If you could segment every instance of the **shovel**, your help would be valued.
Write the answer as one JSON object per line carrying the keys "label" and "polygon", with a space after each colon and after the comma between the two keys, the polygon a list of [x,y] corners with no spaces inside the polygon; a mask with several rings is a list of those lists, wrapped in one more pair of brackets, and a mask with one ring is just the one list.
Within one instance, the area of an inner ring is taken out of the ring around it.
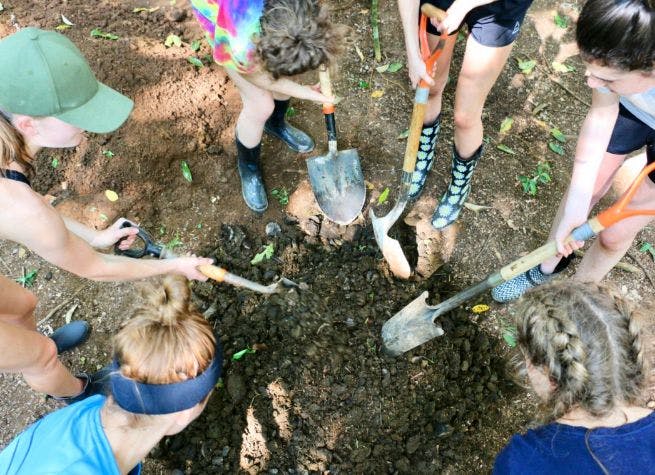
{"label": "shovel", "polygon": [[[409,200],[409,194],[411,183],[411,176],[414,171],[424,117],[429,95],[429,85],[422,79],[416,90],[411,120],[404,158],[400,190],[400,196],[395,205],[387,215],[377,218],[372,208],[369,213],[372,223],[376,241],[393,274],[401,278],[408,279],[411,273],[411,268],[398,241],[389,237],[387,233],[403,212]],[[425,3],[421,8],[421,15],[419,32],[421,55],[426,67],[426,71],[431,72],[436,61],[442,52],[447,36],[446,32],[442,33],[435,51],[431,53],[428,45],[426,29],[428,17],[445,18],[445,12]]]}
{"label": "shovel", "polygon": [[[341,225],[350,224],[360,213],[364,205],[366,190],[357,149],[352,149],[337,152],[337,134],[334,113],[335,108],[333,104],[323,104],[323,110],[328,138],[328,154],[307,159],[307,164],[309,179],[316,200],[320,208],[327,218]],[[332,91],[329,73],[326,67],[322,66],[319,72],[321,91],[325,96],[332,96]]]}
{"label": "shovel", "polygon": [[[202,265],[197,268],[204,275],[220,283],[226,283],[236,287],[245,288],[263,294],[271,294],[280,292],[286,288],[291,287],[300,287],[294,282],[285,278],[281,278],[276,282],[267,286],[254,282],[229,272],[225,269],[214,265]],[[141,258],[147,256],[163,259],[179,257],[170,250],[163,246],[155,243],[150,235],[146,231],[139,227],[137,227],[139,231],[137,236],[142,242],[142,247],[134,248],[123,250],[119,248],[120,241],[115,244],[114,249],[115,254],[123,255],[134,258]],[[135,226],[131,223],[127,221],[121,224],[121,228]]]}
{"label": "shovel", "polygon": [[[433,338],[444,334],[442,327],[434,320],[439,316],[457,307],[477,295],[517,276],[557,254],[557,243],[552,240],[529,254],[512,262],[496,272],[489,275],[483,280],[435,306],[430,306],[425,303],[429,292],[424,292],[390,319],[384,323],[382,330],[383,350],[388,356],[397,356],[422,344]],[[566,241],[583,241],[591,238],[604,229],[628,217],[639,215],[655,215],[655,209],[625,209],[647,174],[655,169],[655,162],[644,168],[624,195],[612,206],[573,230]]]}

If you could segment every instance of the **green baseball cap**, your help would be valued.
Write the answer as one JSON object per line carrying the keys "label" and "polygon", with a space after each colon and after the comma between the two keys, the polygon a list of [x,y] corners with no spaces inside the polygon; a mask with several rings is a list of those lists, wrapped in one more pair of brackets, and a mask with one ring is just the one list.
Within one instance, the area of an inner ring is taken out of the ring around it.
{"label": "green baseball cap", "polygon": [[56,32],[29,27],[24,28],[0,41],[0,69],[3,73],[0,79],[0,109],[13,113],[39,117],[54,117],[84,130],[96,133],[105,133],[113,131],[122,125],[129,115],[133,107],[133,101],[98,81],[85,58],[76,46],[65,36]]}

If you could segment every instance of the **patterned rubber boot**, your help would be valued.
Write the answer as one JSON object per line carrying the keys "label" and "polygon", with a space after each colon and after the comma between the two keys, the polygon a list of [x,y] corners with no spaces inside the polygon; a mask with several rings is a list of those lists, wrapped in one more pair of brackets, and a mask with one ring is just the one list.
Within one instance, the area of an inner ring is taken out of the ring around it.
{"label": "patterned rubber boot", "polygon": [[553,274],[545,274],[541,269],[540,264],[519,275],[493,288],[491,294],[493,299],[500,303],[506,303],[517,299],[530,289],[547,282],[556,274],[567,268],[573,258],[573,254],[561,259],[554,270]]}
{"label": "patterned rubber boot", "polygon": [[311,137],[304,132],[290,125],[285,119],[286,113],[289,107],[290,100],[274,100],[274,111],[266,122],[264,128],[265,132],[276,137],[281,140],[291,149],[296,152],[303,153],[311,152],[315,146],[314,142]]}
{"label": "patterned rubber boot", "polygon": [[453,153],[451,173],[451,181],[445,193],[442,197],[432,217],[432,226],[436,229],[443,229],[456,221],[470,192],[472,175],[483,152],[483,146],[481,145],[470,159],[464,160],[460,157],[456,150],[455,146],[453,146]]}
{"label": "patterned rubber boot", "polygon": [[433,165],[435,149],[440,129],[440,114],[432,124],[424,125],[421,133],[415,169],[411,177],[412,182],[409,193],[410,200],[416,200],[421,194],[429,172]]}
{"label": "patterned rubber boot", "polygon": [[242,194],[244,201],[250,209],[258,213],[264,212],[268,206],[267,196],[265,186],[263,181],[260,163],[260,159],[261,143],[253,148],[247,148],[236,138],[238,169],[241,182]]}

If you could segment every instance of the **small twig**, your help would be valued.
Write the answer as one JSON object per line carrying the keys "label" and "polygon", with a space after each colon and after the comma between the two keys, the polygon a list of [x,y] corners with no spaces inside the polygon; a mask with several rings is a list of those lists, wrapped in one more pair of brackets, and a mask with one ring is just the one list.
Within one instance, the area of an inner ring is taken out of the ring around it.
{"label": "small twig", "polygon": [[26,288],[26,278],[25,267],[22,267],[22,279],[21,284],[23,288]]}
{"label": "small twig", "polygon": [[655,282],[650,274],[646,269],[645,267],[640,261],[633,253],[627,251],[626,255],[632,259],[635,263],[644,273],[646,277],[649,281],[651,285],[655,288]]}
{"label": "small twig", "polygon": [[558,85],[564,90],[572,96],[572,97],[588,107],[591,107],[591,104],[580,97],[572,91],[566,86],[557,79],[551,75],[548,76],[550,80]]}
{"label": "small twig", "polygon": [[84,283],[76,289],[70,297],[66,300],[59,304],[51,310],[48,313],[44,318],[37,323],[37,326],[41,326],[50,320],[57,312],[71,301],[72,301],[74,297],[88,286],[88,284]]}
{"label": "small twig", "polygon": [[370,15],[374,49],[375,58],[376,62],[381,62],[382,59],[381,54],[381,49],[379,33],[379,7],[378,0],[372,0],[371,5],[371,10]]}

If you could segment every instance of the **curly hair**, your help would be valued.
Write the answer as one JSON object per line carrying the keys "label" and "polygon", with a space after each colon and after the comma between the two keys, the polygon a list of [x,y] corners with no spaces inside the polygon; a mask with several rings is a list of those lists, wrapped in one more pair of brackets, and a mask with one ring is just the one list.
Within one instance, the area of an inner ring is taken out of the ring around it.
{"label": "curly hair", "polygon": [[348,30],[346,26],[330,23],[327,7],[318,5],[317,0],[270,0],[266,2],[263,15],[260,21],[262,31],[256,41],[256,49],[264,70],[270,73],[274,79],[284,76],[291,76],[315,69],[322,65],[327,65],[343,50],[343,42]]}
{"label": "curly hair", "polygon": [[588,0],[584,5],[579,16],[576,31],[576,39],[582,59],[588,62],[596,62],[603,66],[629,71],[638,70],[651,71],[655,63],[655,0]]}
{"label": "curly hair", "polygon": [[640,321],[647,321],[642,311],[633,310],[619,294],[610,288],[587,283],[578,283],[569,281],[538,287],[528,293],[515,305],[519,346],[524,356],[515,360],[520,374],[525,375],[526,360],[536,367],[545,369],[555,387],[544,404],[546,419],[557,419],[574,408],[578,407],[597,417],[608,415],[618,403],[637,404],[643,400],[646,369],[646,364],[640,330]]}

